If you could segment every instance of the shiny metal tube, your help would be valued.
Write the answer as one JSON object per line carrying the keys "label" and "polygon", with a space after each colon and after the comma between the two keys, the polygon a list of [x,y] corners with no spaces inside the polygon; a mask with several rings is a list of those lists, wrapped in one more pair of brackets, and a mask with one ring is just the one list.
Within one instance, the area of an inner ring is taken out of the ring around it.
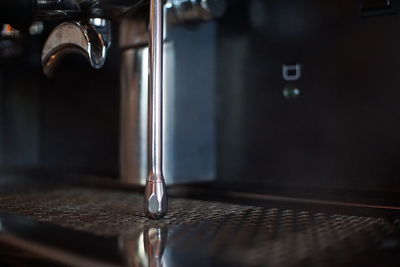
{"label": "shiny metal tube", "polygon": [[168,203],[165,183],[163,173],[163,36],[163,0],[151,0],[150,5],[150,27],[149,50],[150,80],[149,78],[149,125],[149,148],[148,152],[149,158],[149,172],[146,184],[144,206],[145,212],[148,217],[154,219],[161,219],[167,213],[168,207]]}
{"label": "shiny metal tube", "polygon": [[151,0],[150,31],[150,39],[149,43],[150,61],[150,105],[149,109],[150,115],[150,121],[149,125],[150,129],[150,159],[151,167],[150,171],[158,181],[162,181],[163,177],[162,170],[162,147],[163,143],[162,136],[162,126],[163,84],[163,5],[161,0]]}

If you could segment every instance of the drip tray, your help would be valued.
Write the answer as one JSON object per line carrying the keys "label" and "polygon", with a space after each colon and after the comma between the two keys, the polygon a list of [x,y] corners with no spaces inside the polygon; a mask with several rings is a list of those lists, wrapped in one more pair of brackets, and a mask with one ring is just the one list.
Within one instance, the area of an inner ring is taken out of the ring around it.
{"label": "drip tray", "polygon": [[[146,218],[143,213],[143,195],[132,192],[82,187],[63,187],[11,191],[3,190],[0,194],[0,211],[7,214],[23,216],[36,222],[59,227],[60,231],[66,229],[95,236],[105,241],[112,239],[118,240],[118,249],[123,255],[120,265],[135,265],[140,259],[149,260],[149,257],[142,257],[138,251],[143,238],[151,231],[158,231],[158,238],[163,238],[161,234],[165,235],[163,242],[163,261],[169,261],[168,266],[241,266],[353,266],[360,264],[371,266],[381,263],[387,266],[400,260],[399,245],[400,221],[373,217],[364,217],[310,212],[306,210],[280,209],[272,207],[261,207],[174,198],[170,198],[170,209],[168,215],[160,221],[153,221]],[[135,249],[126,250],[133,241]],[[80,242],[71,240],[67,242]]]}

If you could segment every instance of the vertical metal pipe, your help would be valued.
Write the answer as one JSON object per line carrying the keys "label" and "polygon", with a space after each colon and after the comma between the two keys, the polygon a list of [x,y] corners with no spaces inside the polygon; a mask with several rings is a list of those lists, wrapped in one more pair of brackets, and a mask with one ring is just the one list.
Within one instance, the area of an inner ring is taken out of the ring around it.
{"label": "vertical metal pipe", "polygon": [[150,0],[150,23],[149,58],[150,71],[149,84],[149,112],[148,116],[149,122],[148,126],[149,128],[149,173],[146,184],[144,206],[145,212],[148,217],[154,219],[161,219],[167,213],[168,207],[168,203],[165,183],[163,175],[163,86],[163,11],[163,0]]}

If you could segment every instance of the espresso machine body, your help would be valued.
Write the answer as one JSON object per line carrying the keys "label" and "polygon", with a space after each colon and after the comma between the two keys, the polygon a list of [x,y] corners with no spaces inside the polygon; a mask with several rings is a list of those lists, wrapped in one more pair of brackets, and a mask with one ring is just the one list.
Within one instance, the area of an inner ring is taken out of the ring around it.
{"label": "espresso machine body", "polygon": [[43,260],[74,266],[398,266],[400,251],[400,183],[398,178],[400,98],[399,90],[400,0],[166,0],[104,0],[32,1],[35,12],[22,12],[17,16],[2,16],[3,9],[18,0],[0,3],[0,90],[0,246],[2,253],[0,263]]}
{"label": "espresso machine body", "polygon": [[[196,183],[213,181],[220,186],[271,193],[275,190],[310,188],[377,191],[394,190],[398,189],[397,168],[397,87],[398,3],[393,0],[388,5],[367,1],[267,1],[239,1],[229,0],[222,17],[206,21],[179,21],[171,15],[166,15],[165,52],[164,147],[166,180],[168,184]],[[68,56],[55,72],[53,80],[42,76],[38,59],[45,34],[26,37],[29,43],[21,53],[3,64],[2,87],[2,165],[16,167],[41,167],[79,173],[112,176],[129,184],[144,185],[147,167],[147,43],[136,42],[132,36],[145,36],[148,29],[134,25],[136,20],[128,18],[113,26],[113,39],[104,68],[98,71],[90,69],[85,60],[77,56]],[[16,79],[25,73],[29,73],[26,79]]]}

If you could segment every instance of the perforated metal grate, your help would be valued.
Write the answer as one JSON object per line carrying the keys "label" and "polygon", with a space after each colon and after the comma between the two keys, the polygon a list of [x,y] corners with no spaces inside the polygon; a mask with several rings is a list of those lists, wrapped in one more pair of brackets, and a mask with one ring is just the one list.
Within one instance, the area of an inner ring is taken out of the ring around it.
{"label": "perforated metal grate", "polygon": [[254,207],[210,202],[181,199],[171,199],[169,204],[170,208],[167,216],[161,221],[152,221],[145,217],[143,211],[143,196],[139,194],[86,188],[65,188],[59,189],[36,190],[14,193],[4,192],[0,194],[0,211],[27,216],[42,222],[48,222],[78,230],[86,231],[103,236],[116,236],[134,231],[139,227],[150,224],[162,226],[173,225],[194,225],[209,221],[217,224],[223,221],[229,216],[239,216]]}
{"label": "perforated metal grate", "polygon": [[291,266],[295,265],[338,266],[350,263],[357,256],[379,247],[386,237],[399,234],[399,221],[390,221],[380,218],[334,215],[301,211],[259,207],[180,199],[170,199],[170,211],[166,218],[160,221],[149,220],[143,216],[141,195],[128,192],[83,188],[65,188],[59,189],[33,190],[21,193],[1,192],[0,197],[0,211],[27,216],[39,221],[51,223],[104,236],[135,235],[146,226],[168,228],[168,249],[180,252],[175,255],[185,255],[186,259],[200,258],[208,260],[203,265],[219,265],[215,263],[228,263],[232,266]]}

